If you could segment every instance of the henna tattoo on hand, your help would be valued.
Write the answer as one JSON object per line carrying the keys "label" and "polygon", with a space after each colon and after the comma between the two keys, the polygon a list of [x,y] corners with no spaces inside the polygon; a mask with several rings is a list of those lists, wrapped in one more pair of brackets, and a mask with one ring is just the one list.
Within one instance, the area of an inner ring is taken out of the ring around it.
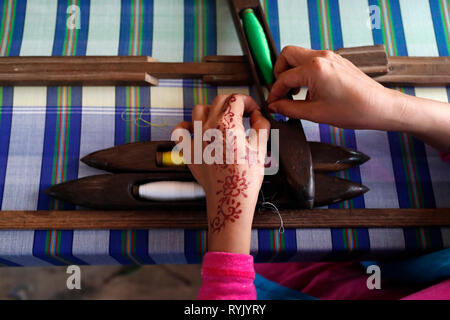
{"label": "henna tattoo on hand", "polygon": [[[238,197],[242,197],[247,198],[246,190],[248,189],[249,182],[247,179],[247,171],[239,172],[239,168],[235,165],[228,166],[225,163],[217,166],[221,170],[226,171],[226,175],[224,179],[218,179],[217,181],[222,187],[215,193],[220,196],[217,207],[217,216],[210,221],[211,232],[220,232],[228,221],[235,222],[240,216],[242,212],[241,208],[241,204],[238,200]],[[226,129],[231,129],[236,127],[235,115],[231,110],[231,103],[236,102],[236,97],[232,94],[225,102],[223,107],[224,113],[221,123],[216,127],[219,129],[226,135]],[[225,148],[230,147],[234,148],[234,152],[236,152],[236,137],[232,137],[234,141],[230,145],[228,137],[224,140],[227,142]]]}
{"label": "henna tattoo on hand", "polygon": [[219,232],[224,228],[227,221],[235,222],[239,217],[242,212],[241,207],[241,203],[236,199],[241,196],[247,198],[246,190],[248,189],[249,182],[247,181],[246,170],[240,173],[237,167],[234,166],[227,169],[227,175],[224,180],[218,179],[217,182],[221,184],[221,189],[215,194],[221,196],[218,202],[216,217],[210,222],[212,232]]}

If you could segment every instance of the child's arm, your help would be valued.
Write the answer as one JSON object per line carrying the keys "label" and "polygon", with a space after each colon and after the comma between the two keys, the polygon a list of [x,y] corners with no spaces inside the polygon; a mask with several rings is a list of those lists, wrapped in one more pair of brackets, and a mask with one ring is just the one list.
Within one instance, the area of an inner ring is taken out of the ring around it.
{"label": "child's arm", "polygon": [[[249,255],[252,223],[255,208],[264,175],[264,163],[270,126],[268,120],[263,117],[255,101],[249,96],[235,94],[227,96],[221,95],[216,98],[211,106],[198,105],[194,108],[192,116],[194,123],[186,122],[180,123],[176,129],[186,129],[195,135],[191,140],[189,132],[183,135],[183,142],[192,141],[191,158],[183,150],[183,154],[193,175],[206,192],[208,228],[208,252],[204,258],[202,268],[203,284],[199,293],[199,299],[256,299],[256,293],[253,283],[254,277],[253,257]],[[251,128],[255,130],[247,139],[242,119],[245,113],[250,117]],[[192,128],[199,124],[203,131],[203,136],[209,136],[207,132],[211,133],[211,142],[201,142],[202,134]],[[189,158],[195,159],[194,152],[202,163],[190,164]],[[221,148],[212,152],[213,143]]]}
{"label": "child's arm", "polygon": [[[430,145],[445,153],[450,153],[450,104],[407,95],[395,90],[386,88],[379,84],[362,72],[349,61],[330,51],[321,51],[311,50],[299,47],[289,46],[284,48],[275,66],[275,75],[277,79],[272,88],[268,101],[270,110],[289,116],[337,126],[342,128],[357,129],[367,129],[406,132],[418,137]],[[291,101],[282,98],[291,90],[303,86],[308,87],[307,101]]]}

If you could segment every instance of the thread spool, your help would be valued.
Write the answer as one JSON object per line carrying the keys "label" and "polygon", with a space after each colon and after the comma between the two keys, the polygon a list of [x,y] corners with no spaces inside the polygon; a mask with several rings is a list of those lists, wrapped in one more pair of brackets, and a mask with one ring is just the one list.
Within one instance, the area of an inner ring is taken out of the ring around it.
{"label": "thread spool", "polygon": [[273,65],[268,41],[266,35],[262,26],[251,7],[242,11],[241,16],[243,22],[243,26],[249,45],[249,46],[257,67],[264,81],[265,85],[271,85],[275,80],[273,73]]}
{"label": "thread spool", "polygon": [[173,155],[171,151],[166,151],[162,152],[157,152],[156,155],[156,164],[159,166],[167,167],[174,166],[186,166],[185,161],[182,154],[180,153],[173,153]]}
{"label": "thread spool", "polygon": [[185,181],[157,181],[137,186],[133,186],[133,192],[138,198],[155,201],[177,201],[196,200],[205,198],[205,193],[201,185],[195,182]]}

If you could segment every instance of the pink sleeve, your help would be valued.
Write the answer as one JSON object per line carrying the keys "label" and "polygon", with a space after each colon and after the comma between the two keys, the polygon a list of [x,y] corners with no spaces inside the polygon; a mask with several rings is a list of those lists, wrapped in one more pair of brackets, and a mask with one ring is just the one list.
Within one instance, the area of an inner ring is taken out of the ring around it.
{"label": "pink sleeve", "polygon": [[450,280],[447,280],[440,283],[403,298],[403,300],[449,300],[450,298]]}
{"label": "pink sleeve", "polygon": [[253,282],[255,278],[254,264],[252,255],[227,253],[223,252],[207,252],[203,259],[202,266],[202,285],[199,291],[198,300],[256,300],[256,290]]}
{"label": "pink sleeve", "polygon": [[441,153],[441,157],[444,162],[450,162],[450,154]]}

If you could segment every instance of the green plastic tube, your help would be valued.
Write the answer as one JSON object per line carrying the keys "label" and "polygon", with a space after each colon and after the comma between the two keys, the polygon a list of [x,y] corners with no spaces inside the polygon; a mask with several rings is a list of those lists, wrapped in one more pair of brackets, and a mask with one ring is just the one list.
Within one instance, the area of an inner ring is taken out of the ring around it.
{"label": "green plastic tube", "polygon": [[256,64],[259,71],[263,78],[265,85],[270,85],[275,81],[273,73],[273,66],[269,46],[264,30],[255,14],[253,10],[249,8],[244,10],[241,15],[243,23],[244,30],[246,34],[251,52]]}

